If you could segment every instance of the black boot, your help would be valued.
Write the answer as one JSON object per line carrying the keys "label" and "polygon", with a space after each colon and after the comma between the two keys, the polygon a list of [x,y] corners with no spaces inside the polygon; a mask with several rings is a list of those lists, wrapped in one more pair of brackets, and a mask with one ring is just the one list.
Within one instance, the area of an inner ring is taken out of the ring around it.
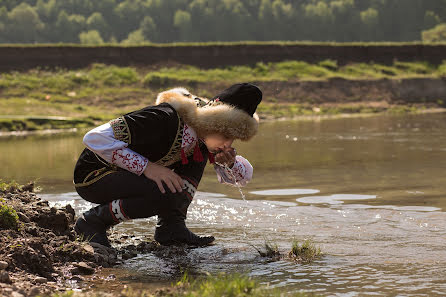
{"label": "black boot", "polygon": [[76,233],[80,236],[82,240],[91,242],[98,243],[107,247],[111,247],[110,243],[107,237],[106,231],[109,227],[118,223],[118,221],[115,221],[111,212],[109,204],[104,204],[95,207],[84,213],[77,219],[74,229]]}
{"label": "black boot", "polygon": [[204,246],[211,243],[216,239],[212,236],[199,236],[190,231],[186,226],[185,221],[190,200],[182,194],[178,195],[174,195],[168,198],[173,203],[169,203],[170,208],[169,210],[158,215],[158,223],[155,232],[154,237],[156,241],[163,245],[186,244],[196,246]]}
{"label": "black boot", "polygon": [[208,245],[216,239],[212,236],[199,236],[190,231],[186,226],[184,220],[171,221],[171,218],[167,219],[159,217],[154,236],[155,240],[161,244],[165,245],[186,244],[194,246],[203,246]]}

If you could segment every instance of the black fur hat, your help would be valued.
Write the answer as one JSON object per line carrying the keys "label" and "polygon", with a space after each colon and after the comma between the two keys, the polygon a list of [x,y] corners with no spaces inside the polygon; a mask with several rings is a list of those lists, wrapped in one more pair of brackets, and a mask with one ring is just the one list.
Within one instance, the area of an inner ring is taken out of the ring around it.
{"label": "black fur hat", "polygon": [[209,105],[217,104],[220,102],[231,105],[246,112],[252,117],[254,114],[258,105],[262,99],[262,91],[256,86],[252,84],[248,83],[239,83],[231,86],[220,93],[210,100]]}

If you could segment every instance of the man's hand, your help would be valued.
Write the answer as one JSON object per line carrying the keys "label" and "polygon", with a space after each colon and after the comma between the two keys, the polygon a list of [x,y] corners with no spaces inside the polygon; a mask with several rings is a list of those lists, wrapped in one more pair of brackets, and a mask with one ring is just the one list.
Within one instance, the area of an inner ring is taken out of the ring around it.
{"label": "man's hand", "polygon": [[215,154],[214,159],[215,157],[215,162],[221,164],[225,165],[225,163],[228,167],[232,168],[235,162],[236,152],[236,151],[234,148],[230,147],[224,147],[223,150],[220,151]]}
{"label": "man's hand", "polygon": [[158,186],[160,191],[164,194],[165,190],[163,186],[163,182],[165,183],[172,193],[181,192],[184,184],[183,179],[177,174],[168,168],[154,163],[149,162],[143,173],[147,178],[156,182]]}

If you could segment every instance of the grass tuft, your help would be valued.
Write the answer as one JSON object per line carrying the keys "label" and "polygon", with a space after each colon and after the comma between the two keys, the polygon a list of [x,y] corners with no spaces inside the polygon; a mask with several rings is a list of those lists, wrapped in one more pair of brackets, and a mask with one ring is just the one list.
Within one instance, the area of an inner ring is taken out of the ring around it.
{"label": "grass tuft", "polygon": [[14,181],[6,182],[1,179],[0,180],[0,192],[7,193],[14,193],[14,192],[22,190],[22,186],[16,182]]}
{"label": "grass tuft", "polygon": [[289,257],[300,263],[309,263],[320,257],[322,254],[320,248],[315,245],[312,240],[308,239],[304,240],[301,244],[298,240],[294,239],[292,243],[292,247],[290,252],[289,253]]}
{"label": "grass tuft", "polygon": [[[182,279],[173,286],[169,288],[164,288],[156,290],[155,292],[146,290],[136,290],[131,288],[127,288],[120,292],[119,296],[124,297],[144,297],[159,296],[182,297],[219,297],[223,296],[232,297],[280,297],[284,296],[299,297],[316,296],[311,293],[301,292],[285,293],[279,289],[273,289],[263,286],[248,276],[243,274],[223,274],[225,273],[214,276],[208,276],[195,279],[190,278],[187,274],[183,275]],[[85,297],[89,296],[87,293],[68,291],[66,292],[53,294],[52,297]],[[96,292],[95,296],[99,297],[104,296],[110,296],[109,293]]]}

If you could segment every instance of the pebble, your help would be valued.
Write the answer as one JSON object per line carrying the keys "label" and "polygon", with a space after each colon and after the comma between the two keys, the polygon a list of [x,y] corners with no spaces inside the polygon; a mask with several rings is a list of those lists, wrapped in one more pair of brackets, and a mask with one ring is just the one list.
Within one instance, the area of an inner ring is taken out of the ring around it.
{"label": "pebble", "polygon": [[7,283],[11,283],[11,280],[9,276],[8,272],[4,271],[0,271],[0,282]]}
{"label": "pebble", "polygon": [[14,291],[13,291],[10,296],[13,297],[24,297],[24,295],[18,292]]}
{"label": "pebble", "polygon": [[37,287],[32,287],[28,295],[31,296],[36,296],[40,294],[40,289]]}
{"label": "pebble", "polygon": [[80,276],[73,276],[69,278],[71,279],[69,280],[73,281],[80,282],[85,280]]}
{"label": "pebble", "polygon": [[6,269],[8,267],[8,263],[5,261],[0,261],[0,271]]}
{"label": "pebble", "polygon": [[39,284],[42,284],[47,282],[48,280],[46,278],[42,277],[39,277],[39,276],[35,278],[34,281]]}
{"label": "pebble", "polygon": [[30,223],[31,221],[28,216],[27,216],[21,212],[17,212],[17,214],[20,220],[26,223]]}
{"label": "pebble", "polygon": [[90,245],[94,248],[94,252],[97,253],[102,254],[107,256],[111,253],[116,253],[114,249],[110,248],[107,247],[97,243],[91,242],[90,241]]}
{"label": "pebble", "polygon": [[87,264],[84,262],[78,262],[80,263],[75,263],[75,266],[79,268],[80,270],[81,271],[87,274],[91,274],[94,273],[95,270]]}
{"label": "pebble", "polygon": [[122,259],[124,260],[127,260],[131,258],[132,258],[131,254],[126,252],[127,253],[123,253],[122,255]]}
{"label": "pebble", "polygon": [[94,249],[90,244],[86,244],[83,248],[85,251],[91,254],[94,254]]}

